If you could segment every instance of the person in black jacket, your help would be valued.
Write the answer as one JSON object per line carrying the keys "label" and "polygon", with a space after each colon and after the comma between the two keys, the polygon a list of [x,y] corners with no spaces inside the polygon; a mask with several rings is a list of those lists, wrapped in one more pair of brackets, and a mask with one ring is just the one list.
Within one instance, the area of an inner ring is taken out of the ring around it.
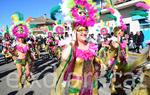
{"label": "person in black jacket", "polygon": [[1,37],[0,39],[0,53],[1,53],[3,49],[3,45]]}
{"label": "person in black jacket", "polygon": [[139,53],[140,53],[139,48],[140,50],[140,46],[142,46],[142,42],[144,41],[144,37],[142,36],[141,32],[137,32],[136,37],[136,52]]}
{"label": "person in black jacket", "polygon": [[132,31],[131,33],[130,31],[129,38],[129,50],[133,52],[135,52],[136,46],[135,44],[136,40],[135,36]]}
{"label": "person in black jacket", "polygon": [[144,40],[144,35],[142,31],[140,31],[140,36],[142,43],[141,44],[142,50],[144,48],[143,44]]}

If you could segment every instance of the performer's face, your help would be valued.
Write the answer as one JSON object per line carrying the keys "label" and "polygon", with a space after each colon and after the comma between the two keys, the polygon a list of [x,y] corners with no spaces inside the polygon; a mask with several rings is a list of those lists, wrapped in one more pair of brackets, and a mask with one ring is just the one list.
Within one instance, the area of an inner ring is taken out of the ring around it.
{"label": "performer's face", "polygon": [[18,28],[19,33],[20,32],[24,31],[23,30],[23,29],[20,25]]}
{"label": "performer's face", "polygon": [[123,36],[124,34],[123,30],[120,29],[118,33],[120,35],[118,36]]}
{"label": "performer's face", "polygon": [[87,29],[82,29],[84,30],[81,29],[79,30],[77,30],[77,39],[80,41],[86,41],[87,36],[88,32],[87,34]]}
{"label": "performer's face", "polygon": [[18,38],[19,43],[20,42],[23,42],[23,39],[22,38]]}
{"label": "performer's face", "polygon": [[117,42],[113,41],[112,41],[111,45],[115,48],[117,48],[119,46]]}

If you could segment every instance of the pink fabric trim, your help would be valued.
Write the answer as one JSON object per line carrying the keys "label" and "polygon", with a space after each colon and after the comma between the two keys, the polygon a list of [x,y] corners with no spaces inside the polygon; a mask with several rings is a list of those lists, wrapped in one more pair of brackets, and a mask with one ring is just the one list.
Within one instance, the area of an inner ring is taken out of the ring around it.
{"label": "pink fabric trim", "polygon": [[127,45],[127,44],[128,43],[124,42],[120,44],[120,48],[123,49],[125,49]]}
{"label": "pink fabric trim", "polygon": [[27,46],[22,47],[22,46],[17,45],[17,50],[23,53],[26,53],[29,49],[29,47]]}
{"label": "pink fabric trim", "polygon": [[83,59],[87,61],[87,60],[91,60],[96,54],[97,49],[98,51],[98,46],[94,44],[90,44],[89,47],[89,49],[87,50],[82,50],[77,48],[76,51],[76,57],[82,58]]}
{"label": "pink fabric trim", "polygon": [[47,42],[50,43],[54,41],[50,39],[49,38]]}
{"label": "pink fabric trim", "polygon": [[59,42],[59,40],[55,40],[55,43],[58,44]]}
{"label": "pink fabric trim", "polygon": [[73,74],[72,79],[79,80],[83,80],[83,77],[81,76],[74,76]]}

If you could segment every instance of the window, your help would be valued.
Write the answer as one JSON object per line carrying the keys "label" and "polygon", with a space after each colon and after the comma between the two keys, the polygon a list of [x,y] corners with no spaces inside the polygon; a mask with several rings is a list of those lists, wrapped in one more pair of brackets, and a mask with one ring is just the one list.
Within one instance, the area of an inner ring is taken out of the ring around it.
{"label": "window", "polygon": [[143,29],[145,29],[150,28],[150,22],[147,22],[147,19],[141,19],[139,20],[140,24],[140,28]]}

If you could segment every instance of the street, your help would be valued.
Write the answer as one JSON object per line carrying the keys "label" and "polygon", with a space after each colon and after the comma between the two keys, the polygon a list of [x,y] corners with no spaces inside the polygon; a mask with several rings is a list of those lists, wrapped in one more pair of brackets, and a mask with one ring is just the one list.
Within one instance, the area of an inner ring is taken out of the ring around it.
{"label": "street", "polygon": [[[50,59],[48,55],[44,52],[45,53],[41,53],[41,57],[37,60],[34,67],[33,72],[31,75],[31,84],[30,88],[29,88],[24,85],[22,89],[18,89],[17,84],[17,71],[14,63],[13,62],[9,63],[2,63],[1,61],[0,68],[0,95],[49,95],[50,93],[50,88],[53,84],[52,79],[54,79],[54,75],[53,77],[52,73],[55,67],[57,67],[59,62],[58,62],[56,58],[54,58]],[[111,92],[109,88],[110,83],[106,83],[106,78],[102,76],[105,74],[105,70],[102,70],[101,77],[99,81],[100,81],[100,87],[99,92],[100,90],[100,95],[110,95],[110,91]],[[131,89],[126,89],[128,88],[124,89],[126,93],[129,93],[126,95],[130,95],[131,91]],[[136,57],[131,57],[130,56],[129,61],[132,61],[136,59]],[[142,53],[146,51],[147,50],[143,50]],[[3,59],[1,56],[1,60]],[[122,95],[121,93],[120,95]],[[24,77],[23,78],[24,80]]]}
{"label": "street", "polygon": [[50,81],[51,83],[50,79],[52,76],[50,72],[51,72],[53,71],[53,67],[58,63],[56,59],[55,58],[51,59],[47,58],[47,56],[48,55],[44,54],[40,56],[42,57],[36,61],[35,65],[36,71],[34,71],[34,75],[32,72],[31,77],[32,75],[31,80],[32,83],[30,88],[24,87],[22,88],[24,89],[18,89],[17,84],[17,71],[14,63],[13,62],[6,64],[0,64],[0,95],[49,95],[50,91],[49,92],[50,88],[50,84],[51,86]]}

